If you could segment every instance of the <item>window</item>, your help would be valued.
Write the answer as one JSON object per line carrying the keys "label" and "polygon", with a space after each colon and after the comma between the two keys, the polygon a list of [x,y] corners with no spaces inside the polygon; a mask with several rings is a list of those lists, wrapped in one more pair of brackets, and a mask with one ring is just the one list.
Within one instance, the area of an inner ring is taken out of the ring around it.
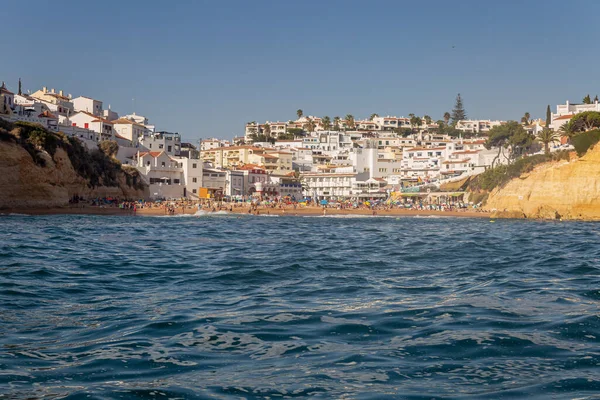
{"label": "window", "polygon": [[165,162],[162,162],[161,165],[163,167],[165,167]]}
{"label": "window", "polygon": [[148,166],[150,166],[151,163],[149,162],[151,161],[147,161],[146,164]]}
{"label": "window", "polygon": [[150,150],[152,148],[152,144],[150,142],[149,146]]}
{"label": "window", "polygon": [[194,194],[197,193],[197,189],[194,189],[192,190]]}
{"label": "window", "polygon": [[175,179],[172,181],[176,184],[179,184],[180,182],[180,180],[179,179]]}
{"label": "window", "polygon": [[192,178],[192,182],[195,183],[197,183],[197,178],[193,177],[195,178]]}
{"label": "window", "polygon": [[168,146],[167,151],[170,152],[172,151],[172,146]]}
{"label": "window", "polygon": [[163,144],[159,144],[159,149],[163,149],[164,147],[164,145]]}
{"label": "window", "polygon": [[192,168],[197,168],[197,164],[195,163],[193,163],[192,166]]}

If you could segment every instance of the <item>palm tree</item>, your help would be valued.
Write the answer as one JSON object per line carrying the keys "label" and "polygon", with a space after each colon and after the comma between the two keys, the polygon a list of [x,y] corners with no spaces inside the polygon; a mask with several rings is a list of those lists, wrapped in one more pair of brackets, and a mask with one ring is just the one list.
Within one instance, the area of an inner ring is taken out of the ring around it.
{"label": "palm tree", "polygon": [[443,114],[443,118],[446,125],[448,125],[451,118],[451,114],[448,112],[446,112]]}
{"label": "palm tree", "polygon": [[263,127],[263,133],[264,135],[267,139],[270,138],[271,134],[271,128],[269,123],[265,123]]}
{"label": "palm tree", "polygon": [[413,128],[417,127],[417,130],[422,124],[422,120],[420,117],[416,116],[413,114],[409,114],[410,117],[411,115],[410,122],[410,123]]}
{"label": "palm tree", "polygon": [[428,124],[428,125],[432,123],[432,118],[428,115],[424,115],[423,119],[425,120],[426,124]]}
{"label": "palm tree", "polygon": [[569,139],[569,140],[574,136],[575,132],[573,126],[569,121],[561,126],[559,129],[559,134],[560,132],[561,137],[565,137]]}
{"label": "palm tree", "polygon": [[303,115],[303,111],[302,109],[298,109],[296,113],[297,113],[298,119],[300,119]]}
{"label": "palm tree", "polygon": [[415,114],[414,113],[409,113],[408,115],[410,119],[411,117],[411,119],[415,117]]}
{"label": "palm tree", "polygon": [[559,140],[559,136],[558,133],[549,128],[544,128],[538,135],[537,140],[544,144],[544,148],[545,154],[549,154],[549,144]]}
{"label": "palm tree", "polygon": [[331,120],[329,116],[324,116],[321,121],[324,130],[329,130],[331,127]]}
{"label": "palm tree", "polygon": [[371,114],[371,115],[369,119],[371,121],[373,121],[374,117],[375,118],[380,116],[376,113],[375,113]]}
{"label": "palm tree", "polygon": [[307,118],[307,122],[304,124],[304,128],[309,132],[314,132],[316,126],[314,120],[310,118]]}
{"label": "palm tree", "polygon": [[530,113],[528,112],[527,111],[521,119],[521,122],[525,125],[529,125],[530,123]]}
{"label": "palm tree", "polygon": [[335,116],[334,119],[334,124],[333,129],[337,131],[341,130],[340,129],[340,125],[341,119],[339,116]]}
{"label": "palm tree", "polygon": [[345,116],[346,127],[349,128],[354,128],[355,126],[355,120],[353,115],[349,114]]}

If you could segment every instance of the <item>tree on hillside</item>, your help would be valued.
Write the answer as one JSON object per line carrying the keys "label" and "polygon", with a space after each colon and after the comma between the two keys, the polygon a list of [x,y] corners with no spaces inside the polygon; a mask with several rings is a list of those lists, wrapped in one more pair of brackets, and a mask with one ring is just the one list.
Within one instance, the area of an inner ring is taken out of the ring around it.
{"label": "tree on hillside", "polygon": [[521,119],[521,123],[525,125],[529,125],[530,123],[530,117],[531,117],[529,112],[525,112],[524,116]]}
{"label": "tree on hillside", "polygon": [[498,153],[492,162],[492,169],[496,162],[504,152],[505,149],[510,149],[509,160],[513,160],[522,154],[522,152],[530,146],[534,138],[524,129],[522,125],[515,121],[510,121],[505,124],[493,127],[488,134],[488,139],[486,140],[485,147],[489,149],[496,147],[498,148]]}
{"label": "tree on hillside", "polygon": [[313,119],[309,118],[307,118],[307,122],[304,125],[304,129],[309,132],[314,132],[316,125]]}
{"label": "tree on hillside", "polygon": [[449,112],[445,112],[443,115],[443,119],[446,125],[448,125],[451,118],[451,114]]}
{"label": "tree on hillside", "polygon": [[117,142],[116,141],[108,140],[104,140],[100,142],[99,141],[98,146],[99,150],[103,152],[106,156],[111,157],[116,157],[119,147]]}
{"label": "tree on hillside", "polygon": [[271,129],[270,124],[266,123],[263,126],[263,134],[268,138],[270,138],[271,134]]}
{"label": "tree on hillside", "polygon": [[335,131],[339,131],[340,130],[340,126],[341,118],[339,116],[335,116],[334,119],[334,124],[333,128]]}
{"label": "tree on hillside", "polygon": [[583,99],[583,103],[586,104],[590,104],[592,103],[591,98],[589,94],[587,94]]}
{"label": "tree on hillside", "polygon": [[428,125],[432,123],[432,118],[428,115],[424,115],[423,118]]}
{"label": "tree on hillside", "polygon": [[347,114],[345,118],[346,126],[351,129],[355,127],[355,120],[353,115],[349,114]]}
{"label": "tree on hillside", "polygon": [[302,109],[298,109],[296,113],[298,117],[299,120],[303,115],[303,111]]}
{"label": "tree on hillside", "polygon": [[565,137],[569,139],[569,140],[574,136],[575,132],[570,122],[567,122],[560,126],[558,133],[559,133],[561,137]]}
{"label": "tree on hillside", "polygon": [[597,103],[599,100],[598,95],[596,95],[594,99],[594,103]]}
{"label": "tree on hillside", "polygon": [[376,113],[375,113],[371,114],[371,115],[369,119],[371,121],[373,121],[374,117],[375,118],[380,116]]}
{"label": "tree on hillside", "polygon": [[600,128],[600,112],[592,111],[587,111],[574,115],[568,123],[573,133],[591,131],[589,130]]}
{"label": "tree on hillside", "polygon": [[551,112],[550,105],[547,106],[546,115],[546,128],[549,128],[551,124]]}
{"label": "tree on hillside", "polygon": [[331,126],[331,120],[329,116],[324,116],[321,121],[324,130],[330,130]]}
{"label": "tree on hillside", "polygon": [[412,114],[412,116],[410,119],[410,123],[412,127],[414,130],[418,130],[419,128],[422,124],[422,119],[419,117]]}
{"label": "tree on hillside", "polygon": [[538,135],[537,137],[538,141],[542,143],[544,147],[545,154],[549,154],[549,144],[558,141],[559,137],[559,134],[551,129],[547,127],[545,127]]}
{"label": "tree on hillside", "polygon": [[453,125],[455,125],[458,121],[463,120],[465,120],[467,117],[466,111],[465,111],[464,107],[460,93],[459,93],[456,98],[455,105],[452,111],[452,115],[451,116]]}

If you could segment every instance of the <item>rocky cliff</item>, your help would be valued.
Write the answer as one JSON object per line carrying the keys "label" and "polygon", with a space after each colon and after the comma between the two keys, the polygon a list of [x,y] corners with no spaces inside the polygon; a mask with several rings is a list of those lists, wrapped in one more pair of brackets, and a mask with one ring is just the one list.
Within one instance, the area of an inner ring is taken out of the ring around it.
{"label": "rocky cliff", "polygon": [[126,174],[122,171],[117,174],[117,186],[101,186],[91,187],[88,180],[77,174],[65,150],[61,148],[56,149],[53,157],[44,151],[38,155],[44,159],[44,166],[37,165],[30,154],[23,147],[16,143],[8,141],[0,141],[0,208],[41,208],[60,207],[68,205],[69,199],[75,195],[82,196],[87,199],[106,196],[135,199],[148,198],[148,189],[135,189],[127,184]]}
{"label": "rocky cliff", "polygon": [[491,192],[485,206],[489,211],[495,211],[496,217],[513,217],[530,218],[600,220],[600,146],[596,146],[579,159],[573,157],[570,161],[551,162],[539,165],[532,171],[508,182],[505,186],[496,189]]}

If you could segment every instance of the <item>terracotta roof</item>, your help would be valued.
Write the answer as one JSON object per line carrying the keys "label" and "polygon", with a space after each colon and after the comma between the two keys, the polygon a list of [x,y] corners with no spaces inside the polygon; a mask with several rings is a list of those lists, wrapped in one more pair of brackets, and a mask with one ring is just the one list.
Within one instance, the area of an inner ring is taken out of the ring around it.
{"label": "terracotta roof", "polygon": [[555,118],[555,120],[563,120],[570,119],[575,115],[565,115]]}
{"label": "terracotta roof", "polygon": [[130,141],[131,140],[125,137],[115,133],[115,137]]}
{"label": "terracotta roof", "polygon": [[84,114],[90,117],[92,117],[95,119],[91,121],[94,122],[101,122],[112,125],[114,123],[101,117],[99,117],[91,113],[84,111],[78,111],[77,114],[82,113],[80,114]]}
{"label": "terracotta roof", "polygon": [[0,93],[8,94],[10,95],[14,95],[14,93],[10,91],[4,86],[0,86]]}
{"label": "terracotta roof", "polygon": [[57,117],[51,113],[49,113],[51,112],[47,110],[43,112],[37,117],[42,118],[51,118],[56,119]]}
{"label": "terracotta roof", "polygon": [[279,157],[268,154],[263,154],[262,157],[264,157],[266,159],[278,159]]}

